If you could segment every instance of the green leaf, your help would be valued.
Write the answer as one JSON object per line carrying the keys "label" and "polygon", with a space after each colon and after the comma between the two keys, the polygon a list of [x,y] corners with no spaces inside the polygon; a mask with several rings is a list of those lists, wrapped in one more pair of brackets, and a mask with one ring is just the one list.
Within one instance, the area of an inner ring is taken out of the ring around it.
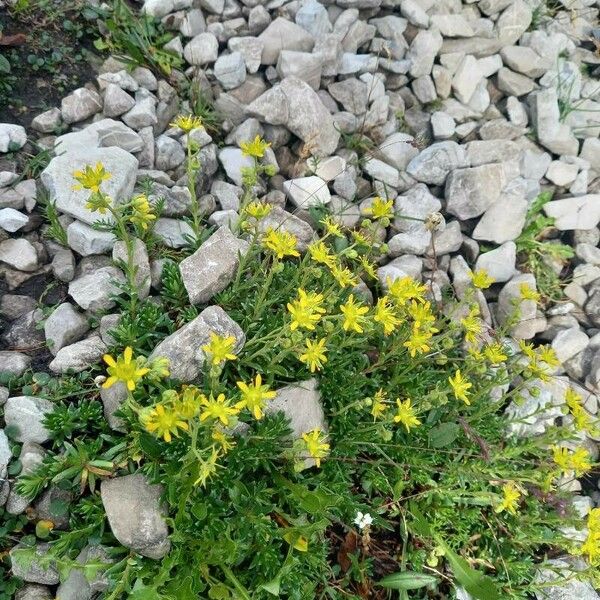
{"label": "green leaf", "polygon": [[436,584],[438,580],[434,576],[422,573],[407,571],[402,572],[398,572],[385,577],[376,584],[389,589],[400,590],[413,590]]}
{"label": "green leaf", "polygon": [[452,569],[454,575],[457,581],[470,595],[479,600],[500,600],[502,597],[493,580],[488,576],[472,568],[466,560],[454,552],[444,543],[437,539],[438,543],[444,548],[446,557]]}
{"label": "green leaf", "polygon": [[429,445],[433,448],[442,448],[449,445],[456,440],[460,431],[459,424],[449,422],[447,423],[442,423],[431,429],[429,433]]}
{"label": "green leaf", "polygon": [[156,459],[161,457],[161,449],[160,445],[156,439],[152,436],[148,434],[144,433],[139,438],[140,447],[148,457]]}
{"label": "green leaf", "polygon": [[11,73],[11,67],[10,63],[7,58],[1,55],[0,56],[0,73],[7,74]]}
{"label": "green leaf", "polygon": [[281,577],[279,574],[276,578],[267,583],[260,585],[259,588],[264,590],[270,594],[279,597],[280,593],[280,581]]}

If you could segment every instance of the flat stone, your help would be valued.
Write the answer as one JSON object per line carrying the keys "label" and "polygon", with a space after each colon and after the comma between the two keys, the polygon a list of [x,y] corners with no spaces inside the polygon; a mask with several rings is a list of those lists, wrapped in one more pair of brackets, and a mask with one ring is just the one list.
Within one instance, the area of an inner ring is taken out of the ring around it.
{"label": "flat stone", "polygon": [[99,336],[94,336],[64,347],[57,352],[55,358],[49,365],[50,370],[56,373],[79,372],[83,371],[96,364],[108,350],[107,346],[103,343]]}
{"label": "flat stone", "polygon": [[475,270],[484,270],[496,282],[505,282],[511,279],[516,272],[516,246],[514,242],[508,241],[497,248],[481,254],[479,256],[476,263]]}
{"label": "flat stone", "polygon": [[[541,570],[536,577],[536,580],[545,584],[538,590],[534,592],[536,600],[600,600],[600,596],[594,589],[590,583],[576,579],[578,569],[570,567],[571,557],[566,557],[563,559],[556,559],[549,561],[551,568]],[[556,585],[547,586],[548,582],[557,581]]]}
{"label": "flat stone", "polygon": [[296,13],[295,18],[296,24],[306,30],[313,38],[317,39],[331,31],[332,27],[326,7],[315,0],[309,0],[304,2]]}
{"label": "flat stone", "polygon": [[246,80],[246,69],[244,57],[241,52],[234,51],[229,54],[220,56],[215,63],[214,68],[214,75],[225,90],[233,89],[238,87]]}
{"label": "flat stone", "polygon": [[535,88],[535,84],[533,80],[523,74],[517,73],[503,66],[498,72],[497,77],[497,84],[499,89],[509,95],[517,97],[523,96],[530,93]]}
{"label": "flat stone", "polygon": [[81,339],[90,328],[88,320],[84,315],[76,311],[72,305],[68,303],[63,303],[58,306],[46,320],[44,324],[44,330],[48,346],[53,355],[56,355],[59,350]]}
{"label": "flat stone", "polygon": [[410,66],[410,75],[415,78],[423,75],[427,75],[431,73],[434,61],[442,46],[443,41],[442,37],[437,30],[420,30],[414,38],[407,53],[406,58],[409,62]]}
{"label": "flat stone", "polygon": [[43,426],[43,419],[45,415],[53,411],[54,407],[53,403],[45,399],[29,396],[16,396],[8,399],[4,407],[4,419],[7,426],[14,427],[16,431],[14,439],[19,442],[35,442],[41,444],[50,439],[50,432]]}
{"label": "flat stone", "polygon": [[0,262],[4,262],[11,267],[20,271],[30,272],[34,271],[38,268],[39,264],[38,256],[35,248],[30,242],[23,238],[16,239],[7,239],[0,243]]}
{"label": "flat stone", "polygon": [[147,557],[157,560],[166,555],[170,548],[169,533],[160,502],[162,487],[158,485],[150,485],[142,474],[135,474],[103,480],[100,487],[101,498],[112,533],[121,544]]}
{"label": "flat stone", "polygon": [[448,177],[445,192],[447,201],[446,210],[461,220],[469,219],[479,216],[497,200],[506,182],[505,174],[502,164],[489,164],[470,168],[454,170]]}
{"label": "flat stone", "polygon": [[312,227],[304,220],[276,205],[268,215],[258,222],[258,229],[262,234],[271,229],[284,231],[291,234],[296,238],[298,252],[304,252],[307,250],[308,246],[314,239],[315,233]]}
{"label": "flat stone", "polygon": [[195,253],[181,261],[179,268],[182,278],[192,304],[206,303],[216,294],[222,291],[231,283],[238,269],[240,256],[245,255],[249,247],[249,242],[235,237],[228,227],[220,227],[215,233],[202,244]]}
{"label": "flat stone", "polygon": [[249,37],[236,37],[228,39],[228,47],[231,52],[239,52],[242,54],[247,72],[253,74],[257,72],[261,64],[261,60],[264,44],[260,39],[248,36]]}
{"label": "flat stone", "polygon": [[13,351],[0,351],[0,373],[4,374],[13,375],[19,377],[28,369],[31,363],[31,358],[24,353]]}
{"label": "flat stone", "polygon": [[218,41],[214,34],[205,32],[194,37],[184,48],[184,56],[187,62],[193,65],[198,66],[207,64],[216,61],[218,57]]}
{"label": "flat stone", "polygon": [[194,231],[188,223],[182,220],[167,218],[158,218],[152,231],[165,245],[171,248],[181,248],[187,245],[189,238],[194,238]]}
{"label": "flat stone", "polygon": [[82,121],[101,111],[103,106],[102,99],[98,93],[86,88],[78,88],[61,100],[61,113],[63,121],[68,124]]}
{"label": "flat stone", "polygon": [[115,236],[110,232],[97,230],[75,219],[67,228],[67,240],[70,248],[82,256],[87,256],[107,253],[111,251],[116,241]]}
{"label": "flat stone", "polygon": [[76,155],[70,153],[55,157],[41,174],[41,179],[57,209],[74,217],[88,224],[94,223],[99,217],[98,213],[93,212],[85,207],[89,196],[89,190],[74,190],[73,186],[77,183],[73,176],[73,171],[82,170],[87,166],[94,166],[99,162],[103,164],[107,172],[111,173],[111,178],[102,183],[101,190],[113,199],[123,200],[128,199],[132,195],[136,179],[138,161],[133,155],[119,148],[111,148],[94,148]]}
{"label": "flat stone", "polygon": [[[9,552],[11,563],[12,574],[23,581],[49,585],[55,585],[59,583],[59,573],[54,561],[50,561],[47,566],[42,566],[41,562],[35,556],[31,562],[22,558],[20,561],[19,556],[30,550],[20,544],[16,544]],[[36,548],[35,555],[40,558],[46,556],[51,546],[46,543],[37,543]]]}
{"label": "flat stone", "polygon": [[365,162],[363,169],[372,179],[379,181],[393,188],[397,188],[400,183],[400,174],[396,168],[391,166],[385,162],[375,158],[371,158]]}
{"label": "flat stone", "polygon": [[0,228],[8,232],[13,233],[26,226],[29,222],[29,217],[28,217],[19,211],[9,207],[0,209]]}
{"label": "flat stone", "polygon": [[518,144],[510,140],[475,140],[465,144],[466,155],[470,165],[472,167],[490,163],[501,162],[505,162],[513,159],[519,155],[519,148]]}
{"label": "flat stone", "polygon": [[135,104],[135,99],[118,85],[111,83],[106,88],[104,92],[104,103],[103,112],[108,117],[117,117],[127,112],[133,108]]}
{"label": "flat stone", "polygon": [[153,16],[159,19],[171,13],[181,10],[191,8],[192,4],[192,0],[145,0],[142,9],[147,14]]}
{"label": "flat stone", "polygon": [[468,163],[464,148],[453,141],[445,141],[433,144],[424,149],[414,158],[407,164],[406,171],[415,179],[424,183],[435,185],[443,185],[449,173],[454,170],[466,166]]}
{"label": "flat stone", "polygon": [[545,176],[549,181],[560,187],[566,187],[575,181],[579,168],[577,164],[572,164],[561,161],[553,161],[549,166]]}
{"label": "flat stone", "polygon": [[451,138],[455,132],[456,123],[453,117],[442,111],[435,111],[431,117],[431,125],[434,138],[439,140],[443,140]]}
{"label": "flat stone", "polygon": [[277,63],[276,70],[282,80],[289,76],[294,76],[304,81],[315,90],[319,89],[321,80],[323,59],[319,54],[286,50],[282,50]]}
{"label": "flat stone", "polygon": [[350,77],[341,81],[334,82],[329,85],[327,89],[333,98],[342,105],[345,110],[356,115],[361,115],[367,111],[369,98],[369,90],[367,84],[358,79]]}
{"label": "flat stone", "polygon": [[510,240],[515,240],[522,232],[525,222],[528,206],[527,200],[521,196],[514,194],[501,193],[499,198],[490,205],[480,219],[472,234],[473,239],[488,241],[501,244]]}
{"label": "flat stone", "polygon": [[378,279],[384,289],[388,290],[388,280],[392,282],[399,278],[410,277],[420,282],[423,265],[422,259],[411,255],[406,255],[394,259],[387,264],[377,270]]}
{"label": "flat stone", "polygon": [[55,107],[41,113],[32,119],[31,125],[32,129],[42,133],[54,133],[61,124],[62,122],[61,110]]}
{"label": "flat stone", "polygon": [[64,134],[56,138],[54,145],[56,155],[67,153],[72,153],[84,155],[93,148],[107,147],[107,148],[115,146],[129,152],[139,152],[143,147],[143,141],[139,134],[122,122],[109,118],[105,118],[90,124],[84,130]]}
{"label": "flat stone", "polygon": [[156,100],[153,96],[147,95],[137,98],[136,99],[136,103],[131,109],[121,116],[122,120],[131,128],[138,131],[146,127],[157,125],[158,120],[156,104]]}
{"label": "flat stone", "polygon": [[69,294],[78,305],[85,310],[96,312],[112,308],[115,304],[112,296],[120,293],[117,283],[126,281],[124,275],[118,268],[111,266],[105,266],[97,269],[90,273],[82,275],[69,283],[68,290]]}
{"label": "flat stone", "polygon": [[334,180],[346,170],[347,164],[346,160],[340,156],[333,156],[320,160],[308,160],[309,166],[316,176],[327,182]]}
{"label": "flat stone", "polygon": [[539,77],[545,73],[547,69],[547,65],[537,53],[532,48],[525,46],[506,46],[500,50],[500,55],[505,65],[515,71],[528,77],[535,78]]}
{"label": "flat stone", "polygon": [[513,0],[507,8],[502,13],[499,17],[496,23],[496,29],[499,41],[502,46],[512,45],[520,39],[522,34],[526,32],[532,20],[532,10],[524,0]]}
{"label": "flat stone", "polygon": [[290,180],[283,182],[283,188],[287,196],[296,207],[306,209],[314,206],[325,205],[330,202],[331,196],[326,182],[319,177],[315,176],[310,176]]}
{"label": "flat stone", "polygon": [[408,165],[419,153],[418,148],[413,145],[414,137],[405,133],[397,132],[386,138],[379,146],[375,155],[377,157],[400,171],[406,170]]}
{"label": "flat stone", "polygon": [[218,157],[227,175],[236,185],[241,187],[243,183],[242,169],[247,168],[252,168],[254,164],[252,157],[244,155],[241,149],[236,147],[224,147],[219,152]]}
{"label": "flat stone", "polygon": [[558,229],[563,231],[568,230],[585,230],[594,229],[600,221],[600,194],[590,194],[576,197],[553,201],[546,203],[543,208],[546,215],[555,219],[554,226]]}
{"label": "flat stone", "polygon": [[278,17],[270,23],[268,27],[257,37],[263,44],[263,48],[261,62],[265,65],[275,65],[279,59],[279,55],[282,50],[294,50],[304,52],[311,52],[315,44],[315,40],[311,34],[301,27],[290,21],[282,17]]}
{"label": "flat stone", "polygon": [[482,77],[481,73],[478,67],[478,61],[472,54],[467,54],[460,62],[452,80],[452,88],[457,99],[464,104],[468,104],[472,97]]}
{"label": "flat stone", "polygon": [[437,14],[431,16],[431,24],[438,29],[443,37],[471,37],[475,35],[475,33],[468,20],[462,14]]}
{"label": "flat stone", "polygon": [[156,346],[149,359],[152,360],[158,357],[163,357],[169,359],[171,377],[185,383],[197,380],[206,361],[206,356],[201,347],[210,341],[210,332],[216,333],[221,336],[234,336],[236,340],[233,352],[238,353],[242,348],[245,342],[245,335],[237,323],[231,319],[224,310],[217,306],[209,306],[200,313],[200,315],[166,338]]}
{"label": "flat stone", "polygon": [[572,358],[587,347],[590,341],[588,336],[578,327],[560,330],[552,341],[551,345],[560,363],[563,363]]}

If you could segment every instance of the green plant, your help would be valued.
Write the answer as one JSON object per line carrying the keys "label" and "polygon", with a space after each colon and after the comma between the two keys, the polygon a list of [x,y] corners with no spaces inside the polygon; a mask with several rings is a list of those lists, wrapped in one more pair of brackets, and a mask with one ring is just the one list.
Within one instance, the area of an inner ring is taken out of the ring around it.
{"label": "green plant", "polygon": [[194,115],[200,118],[205,129],[213,136],[218,136],[221,130],[221,126],[223,118],[214,107],[214,105],[206,95],[198,83],[192,82],[189,88],[189,99],[191,108]]}
{"label": "green plant", "polygon": [[59,219],[59,214],[54,203],[46,190],[41,190],[37,196],[37,200],[41,208],[43,216],[48,223],[47,235],[49,237],[63,246],[68,247],[67,233]]}
{"label": "green plant", "polygon": [[164,46],[173,38],[173,34],[166,32],[159,20],[149,15],[144,14],[138,15],[133,13],[132,9],[122,0],[114,0],[111,9],[108,14],[104,16],[103,22],[107,33],[95,41],[95,47],[100,50],[107,50],[121,59],[133,65],[149,67],[158,73],[168,76],[174,68],[178,70],[183,64],[183,59],[175,53],[165,50]]}
{"label": "green plant", "polygon": [[547,237],[552,229],[555,220],[542,214],[542,210],[544,205],[551,200],[552,196],[551,192],[543,192],[531,203],[526,216],[525,225],[522,232],[515,242],[521,267],[535,275],[538,290],[545,301],[559,301],[563,298],[561,277],[555,272],[554,263],[559,262],[563,264],[574,256],[573,249],[568,245],[558,242],[550,241]]}

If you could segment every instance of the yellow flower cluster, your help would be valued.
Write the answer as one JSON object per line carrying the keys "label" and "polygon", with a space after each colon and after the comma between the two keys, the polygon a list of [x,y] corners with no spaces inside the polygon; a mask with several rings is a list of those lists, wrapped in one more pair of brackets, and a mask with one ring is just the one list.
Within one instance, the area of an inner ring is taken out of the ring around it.
{"label": "yellow flower cluster", "polygon": [[581,395],[577,394],[572,388],[568,388],[565,394],[565,399],[569,412],[572,416],[576,429],[593,434],[597,433],[597,428],[591,416],[584,407]]}
{"label": "yellow flower cluster", "polygon": [[300,255],[297,249],[297,240],[294,235],[286,231],[269,228],[266,232],[262,239],[262,244],[265,248],[273,253],[278,259],[282,259],[287,256],[299,257]]}
{"label": "yellow flower cluster", "polygon": [[519,346],[524,355],[529,359],[527,369],[532,377],[536,377],[545,382],[549,381],[553,371],[551,371],[560,364],[553,349],[549,346],[542,346],[535,348],[530,344],[520,339]]}
{"label": "yellow flower cluster", "polygon": [[523,494],[514,482],[509,482],[502,486],[503,496],[502,500],[495,508],[496,513],[508,512],[513,515],[516,514],[519,504],[519,500]]}
{"label": "yellow flower cluster", "polygon": [[294,301],[287,304],[287,308],[292,318],[290,328],[292,331],[301,328],[313,331],[316,324],[327,311],[323,306],[323,295],[313,292],[307,292],[300,287],[298,290],[298,298]]}
{"label": "yellow flower cluster", "polygon": [[142,230],[147,230],[149,225],[156,219],[156,215],[152,213],[152,208],[147,197],[144,195],[140,195],[131,200],[131,208],[132,212],[130,220],[133,224],[139,226]]}
{"label": "yellow flower cluster", "polygon": [[180,115],[175,118],[173,122],[169,123],[171,127],[176,127],[182,130],[186,134],[190,133],[193,129],[203,128],[202,118],[190,114],[188,115]]}
{"label": "yellow flower cluster", "polygon": [[587,524],[588,533],[584,542],[579,551],[584,555],[585,555],[592,566],[596,567],[600,566],[600,508],[594,508],[588,513]]}
{"label": "yellow flower cluster", "polygon": [[318,428],[317,428],[301,435],[305,450],[311,458],[313,458],[317,467],[320,467],[321,459],[325,458],[329,452],[330,448],[326,435]]}
{"label": "yellow flower cluster", "polygon": [[210,342],[200,347],[210,359],[211,364],[215,365],[219,365],[227,360],[236,360],[237,356],[233,352],[236,342],[235,336],[221,336],[213,332],[210,332]]}
{"label": "yellow flower cluster", "polygon": [[80,183],[72,187],[75,190],[81,190],[85,189],[95,193],[100,192],[100,187],[103,182],[112,178],[111,174],[106,171],[102,163],[98,162],[95,167],[88,165],[85,166],[84,170],[78,170],[73,173],[73,177]]}
{"label": "yellow flower cluster", "polygon": [[241,142],[240,145],[243,155],[252,157],[256,158],[260,158],[264,157],[266,150],[271,147],[271,143],[268,143],[264,140],[257,134],[253,141],[245,142]]}
{"label": "yellow flower cluster", "polygon": [[592,469],[589,452],[584,448],[580,447],[571,452],[567,447],[553,446],[552,449],[554,462],[558,467],[562,474],[569,474],[574,471],[576,477],[580,477]]}

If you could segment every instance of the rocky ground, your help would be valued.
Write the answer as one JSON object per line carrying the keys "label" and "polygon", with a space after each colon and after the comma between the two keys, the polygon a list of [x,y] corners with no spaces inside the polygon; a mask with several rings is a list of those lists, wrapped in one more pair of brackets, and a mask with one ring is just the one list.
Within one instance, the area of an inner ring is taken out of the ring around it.
{"label": "rocky ground", "polygon": [[[297,236],[304,247],[313,236],[312,207],[325,206],[343,225],[356,226],[376,195],[393,199],[397,217],[386,231],[388,252],[378,271],[381,278],[408,275],[430,282],[432,295],[439,297],[453,284],[459,294],[469,269],[485,269],[496,282],[482,297],[482,312],[490,325],[502,325],[523,281],[548,296],[511,328],[514,338],[550,342],[562,363],[555,382],[538,384],[539,392],[514,409],[526,418],[517,434],[534,435],[561,417],[562,390],[568,381],[585,395],[587,409],[596,415],[600,381],[600,108],[599,2],[591,0],[546,3],[535,0],[344,0],[330,1],[146,0],[141,9],[162,20],[176,35],[167,48],[185,60],[185,77],[198,85],[222,118],[221,131],[198,130],[194,140],[202,147],[197,188],[209,224],[224,228],[239,216],[242,169],[248,162],[238,144],[260,135],[272,144],[267,157],[278,173],[260,195],[277,207],[268,219]],[[90,227],[96,218],[85,206],[87,193],[73,189],[72,171],[101,162],[112,175],[104,190],[113,197],[126,198],[150,180],[152,198],[166,201],[155,231],[168,248],[184,247],[191,199],[184,167],[186,153],[181,130],[169,126],[175,115],[191,110],[179,89],[184,73],[174,72],[169,81],[141,66],[129,71],[124,63],[109,56],[95,80],[64,97],[59,105],[35,117],[28,129],[9,123],[0,124],[0,263],[1,373],[18,376],[30,369],[55,373],[80,372],[98,363],[111,343],[109,331],[119,316],[111,313],[115,282],[124,276],[112,261],[118,254],[113,236]],[[11,403],[7,388],[0,388],[6,424],[26,422],[32,433],[19,458],[25,470],[47,438],[36,428],[45,409],[40,399]],[[528,273],[526,236],[533,217],[555,219],[536,233],[544,269]],[[31,151],[31,142],[52,152],[52,159],[37,178],[22,174],[22,152]],[[52,238],[39,206],[46,196],[54,202],[67,237],[62,245]],[[23,573],[29,585],[19,598],[50,598],[49,590],[36,584],[56,584],[57,579]],[[147,293],[152,294],[162,266],[139,248],[139,272],[149,274]],[[576,493],[584,487],[583,506],[600,506],[597,475],[573,486]],[[9,513],[18,514],[27,508],[5,479],[0,496]],[[230,250],[225,232],[212,242],[211,256],[225,264]],[[590,587],[557,590],[551,598],[599,598]],[[106,507],[137,500],[120,497],[128,487],[102,489]],[[560,275],[564,288],[558,296],[535,279]],[[0,475],[5,475],[10,456],[4,432],[0,431]],[[196,303],[214,295],[209,271],[206,285],[193,291]],[[555,194],[534,216],[531,207],[542,191]],[[561,243],[572,247],[572,256],[556,257],[550,250]],[[599,439],[584,440],[596,460]],[[439,213],[439,223],[433,232],[424,222]]]}

